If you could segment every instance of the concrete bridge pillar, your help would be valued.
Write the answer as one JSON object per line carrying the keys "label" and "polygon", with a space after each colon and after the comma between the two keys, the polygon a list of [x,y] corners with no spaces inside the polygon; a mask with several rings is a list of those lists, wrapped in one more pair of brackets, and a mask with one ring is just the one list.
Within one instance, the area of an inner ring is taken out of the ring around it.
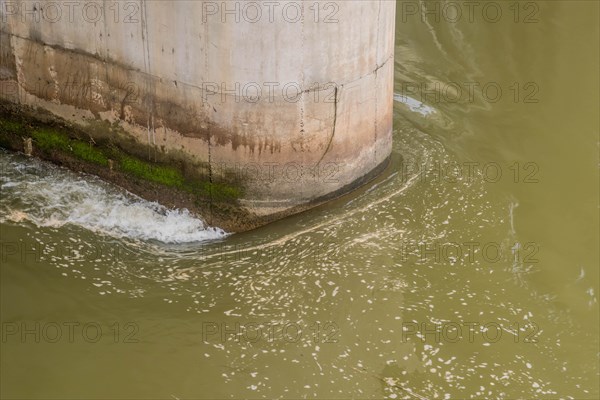
{"label": "concrete bridge pillar", "polygon": [[128,174],[126,159],[130,156],[148,163],[175,168],[182,178],[175,189],[192,187],[198,181],[212,204],[230,197],[221,222],[232,209],[241,228],[229,224],[231,230],[242,230],[301,210],[352,189],[382,170],[391,152],[393,88],[395,0],[313,1],[85,1],[0,1],[1,32],[0,95],[5,107],[34,119],[43,113],[46,122],[55,118],[89,135],[102,153],[105,146],[118,149],[118,154],[109,156]]}

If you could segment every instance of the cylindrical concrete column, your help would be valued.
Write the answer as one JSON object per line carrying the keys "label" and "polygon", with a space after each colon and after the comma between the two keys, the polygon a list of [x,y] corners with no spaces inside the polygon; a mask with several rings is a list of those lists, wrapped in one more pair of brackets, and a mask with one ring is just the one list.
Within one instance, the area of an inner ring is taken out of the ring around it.
{"label": "cylindrical concrete column", "polygon": [[235,203],[245,213],[258,217],[292,213],[347,191],[368,179],[384,166],[391,151],[393,88],[395,0],[315,1],[155,1],[87,2],[93,6],[42,3],[35,11],[32,2],[11,2],[0,0],[2,23],[0,77],[5,88],[11,83],[17,86],[18,94],[3,92],[2,97],[22,107],[39,107],[57,117],[79,125],[100,141],[104,138],[135,155],[175,165],[190,179],[208,179],[213,186],[219,183],[241,188]]}

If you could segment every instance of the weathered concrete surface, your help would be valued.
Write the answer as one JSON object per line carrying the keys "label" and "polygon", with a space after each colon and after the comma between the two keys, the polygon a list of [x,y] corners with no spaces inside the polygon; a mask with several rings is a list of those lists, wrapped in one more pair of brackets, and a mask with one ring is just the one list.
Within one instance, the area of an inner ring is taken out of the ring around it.
{"label": "weathered concrete surface", "polygon": [[395,1],[256,2],[251,7],[245,2],[163,1],[131,2],[17,2],[0,0],[1,31],[0,36],[0,99],[11,102],[23,110],[42,110],[85,131],[93,142],[105,140],[127,152],[154,162],[176,164],[186,175],[239,186],[242,194],[235,201],[237,208],[255,217],[292,213],[351,189],[380,170],[391,153]]}

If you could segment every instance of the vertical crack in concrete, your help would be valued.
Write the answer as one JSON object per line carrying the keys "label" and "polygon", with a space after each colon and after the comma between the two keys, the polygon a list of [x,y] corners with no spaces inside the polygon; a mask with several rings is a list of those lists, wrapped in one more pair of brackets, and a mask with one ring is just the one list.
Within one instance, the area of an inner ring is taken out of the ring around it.
{"label": "vertical crack in concrete", "polygon": [[331,136],[330,136],[328,144],[324,152],[319,160],[317,164],[317,167],[321,163],[328,151],[330,150],[335,133],[337,121],[338,96],[338,87],[336,84],[334,91],[334,109],[333,124]]}
{"label": "vertical crack in concrete", "polygon": [[[374,128],[374,145],[377,142],[378,130],[378,75],[377,71],[387,62],[387,60],[380,65],[379,64],[379,57],[380,35],[380,26],[381,4],[381,0],[380,0],[378,7],[377,27],[376,56],[376,67],[374,71],[375,87],[375,98],[374,105],[375,109]],[[373,153],[376,160],[377,154],[377,148],[375,145],[375,149]]]}

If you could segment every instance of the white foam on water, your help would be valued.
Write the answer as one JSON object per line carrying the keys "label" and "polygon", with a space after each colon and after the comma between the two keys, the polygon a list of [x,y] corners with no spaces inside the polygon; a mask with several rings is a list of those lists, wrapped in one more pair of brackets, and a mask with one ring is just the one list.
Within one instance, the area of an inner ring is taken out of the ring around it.
{"label": "white foam on water", "polygon": [[405,95],[394,93],[394,100],[398,102],[406,105],[411,111],[416,112],[424,116],[437,113],[433,107],[427,105],[420,101]]}
{"label": "white foam on water", "polygon": [[207,226],[204,221],[195,217],[187,209],[169,209],[156,203],[144,200],[124,190],[119,189],[93,176],[77,174],[41,161],[8,154],[0,153],[2,172],[0,183],[2,194],[0,201],[0,220],[16,222],[27,220],[39,226],[50,227],[61,227],[67,225],[74,225],[96,232],[116,237],[146,240],[155,240],[167,243],[195,242],[220,239],[228,235],[221,229]]}

